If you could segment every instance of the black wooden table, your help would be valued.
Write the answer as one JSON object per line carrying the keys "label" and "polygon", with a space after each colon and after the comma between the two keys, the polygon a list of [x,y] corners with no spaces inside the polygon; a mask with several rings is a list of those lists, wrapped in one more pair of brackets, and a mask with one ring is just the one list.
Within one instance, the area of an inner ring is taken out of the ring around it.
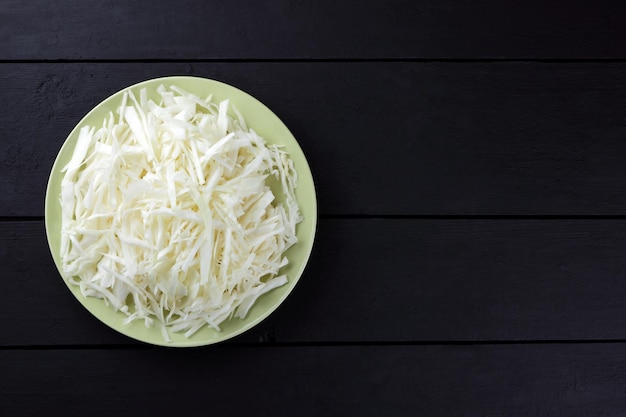
{"label": "black wooden table", "polygon": [[[486,0],[370,1],[88,1],[4,0],[0,8],[0,416],[49,415],[365,416],[626,416],[626,45],[626,6],[611,1],[523,2]],[[194,75],[224,81],[251,93],[273,109],[294,133],[310,161],[318,192],[320,217],[316,243],[309,266],[290,298],[262,324],[237,338],[215,346],[193,349],[158,348],[132,341],[101,324],[73,299],[52,263],[43,229],[44,188],[55,156],[72,127],[98,102],[124,87],[146,79],[169,75]]]}

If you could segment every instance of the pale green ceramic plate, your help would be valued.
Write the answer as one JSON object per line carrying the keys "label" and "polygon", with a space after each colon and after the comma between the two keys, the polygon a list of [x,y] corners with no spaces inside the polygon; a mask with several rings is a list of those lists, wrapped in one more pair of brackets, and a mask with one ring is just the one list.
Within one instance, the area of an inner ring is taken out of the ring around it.
{"label": "pale green ceramic plate", "polygon": [[[277,308],[293,289],[302,274],[311,252],[316,228],[317,212],[316,196],[311,172],[305,156],[292,134],[276,115],[258,100],[244,92],[229,85],[214,80],[192,77],[166,77],[146,81],[127,88],[111,96],[99,104],[82,119],[68,137],[61,149],[52,168],[47,188],[45,204],[45,226],[50,249],[56,265],[62,275],[59,252],[61,223],[60,186],[63,175],[60,171],[70,160],[81,127],[88,125],[99,127],[106,116],[120,105],[124,91],[131,90],[138,96],[140,89],[147,88],[149,98],[157,99],[156,88],[160,85],[168,86],[174,85],[202,97],[206,97],[211,94],[216,102],[227,99],[238,108],[249,126],[270,143],[283,145],[293,159],[299,178],[296,194],[304,219],[297,227],[299,242],[286,253],[291,263],[283,269],[289,280],[287,284],[262,296],[243,320],[235,318],[223,323],[220,333],[206,327],[188,339],[182,334],[171,333],[171,343],[164,341],[157,325],[147,329],[141,320],[127,325],[123,324],[124,315],[113,311],[101,300],[89,297],[83,297],[78,288],[68,284],[68,288],[83,306],[106,325],[127,336],[147,343],[166,346],[183,347],[207,345],[231,338],[255,326]],[[279,202],[281,196],[277,194]]]}

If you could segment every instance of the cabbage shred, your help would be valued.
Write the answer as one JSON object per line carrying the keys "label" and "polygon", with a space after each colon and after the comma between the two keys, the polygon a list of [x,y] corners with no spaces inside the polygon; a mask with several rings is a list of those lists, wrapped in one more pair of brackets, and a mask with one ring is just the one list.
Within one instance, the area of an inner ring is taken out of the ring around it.
{"label": "cabbage shred", "polygon": [[[111,307],[127,315],[125,323],[143,319],[145,326],[160,325],[164,338],[170,340],[168,332],[183,332],[188,337],[207,325],[219,332],[221,323],[234,316],[244,318],[259,296],[286,283],[287,277],[278,273],[289,262],[283,253],[297,242],[296,224],[302,220],[294,192],[298,177],[289,155],[280,147],[268,144],[250,128],[235,108],[236,119],[228,115],[229,101],[214,103],[211,97],[203,99],[173,86],[169,88],[159,86],[159,103],[148,99],[144,89],[137,99],[130,90],[124,94],[122,104],[115,114],[111,113],[100,128],[86,127],[81,128],[71,160],[65,167],[61,194],[62,220],[61,253],[63,271],[69,282],[78,286],[84,296],[101,298]],[[285,197],[284,204],[278,204],[266,180],[275,177]]]}

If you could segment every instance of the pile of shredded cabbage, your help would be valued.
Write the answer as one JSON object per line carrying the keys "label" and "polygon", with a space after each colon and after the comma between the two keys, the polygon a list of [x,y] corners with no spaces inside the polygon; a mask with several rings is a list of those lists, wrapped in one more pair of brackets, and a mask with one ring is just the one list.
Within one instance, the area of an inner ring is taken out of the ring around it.
{"label": "pile of shredded cabbage", "polygon": [[[229,100],[215,104],[210,97],[203,99],[173,86],[169,88],[159,86],[160,102],[149,100],[144,89],[138,99],[130,92],[124,93],[122,105],[106,119],[101,128],[82,127],[72,157],[64,169],[61,195],[62,217],[61,253],[63,270],[70,283],[79,286],[83,295],[104,299],[109,306],[127,315],[126,323],[142,319],[146,326],[160,325],[164,339],[170,341],[169,332],[183,332],[188,337],[207,325],[219,331],[221,322],[232,317],[244,318],[259,296],[286,283],[288,279],[278,271],[289,262],[283,253],[297,242],[296,224],[302,220],[294,193],[297,177],[292,161],[283,149],[269,144],[246,125],[240,114],[233,108],[236,119],[228,116]],[[279,205],[266,181],[271,175],[280,183],[285,203]]]}

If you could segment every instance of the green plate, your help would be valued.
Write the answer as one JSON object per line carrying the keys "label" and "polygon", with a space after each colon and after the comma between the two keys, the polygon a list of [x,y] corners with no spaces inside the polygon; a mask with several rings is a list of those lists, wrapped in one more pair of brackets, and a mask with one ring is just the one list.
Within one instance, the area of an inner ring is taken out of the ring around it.
{"label": "green plate", "polygon": [[[316,229],[317,213],[316,195],[312,175],[306,159],[295,138],[277,116],[257,99],[234,87],[214,80],[183,76],[152,79],[129,87],[111,96],[99,104],[82,119],[66,139],[55,161],[48,182],[45,203],[45,226],[51,252],[58,270],[63,275],[59,253],[61,224],[60,186],[63,175],[60,171],[70,160],[81,128],[87,125],[100,127],[104,118],[121,104],[122,96],[125,91],[131,90],[138,96],[140,90],[146,88],[149,98],[157,99],[156,89],[160,85],[168,86],[173,85],[202,97],[212,95],[215,102],[228,98],[245,118],[247,124],[270,143],[283,145],[290,154],[299,177],[296,195],[304,219],[297,227],[298,243],[288,250],[286,255],[291,263],[280,271],[288,276],[288,283],[260,297],[244,319],[233,318],[221,324],[221,332],[205,327],[188,339],[181,333],[171,333],[171,342],[165,342],[157,325],[146,329],[142,320],[125,325],[123,321],[125,316],[106,306],[103,300],[83,296],[78,287],[66,283],[73,295],[93,315],[111,328],[129,337],[151,344],[176,347],[186,347],[208,345],[231,338],[255,326],[275,310],[293,289],[303,272],[311,252]],[[281,201],[281,195],[277,193],[277,200]]]}

